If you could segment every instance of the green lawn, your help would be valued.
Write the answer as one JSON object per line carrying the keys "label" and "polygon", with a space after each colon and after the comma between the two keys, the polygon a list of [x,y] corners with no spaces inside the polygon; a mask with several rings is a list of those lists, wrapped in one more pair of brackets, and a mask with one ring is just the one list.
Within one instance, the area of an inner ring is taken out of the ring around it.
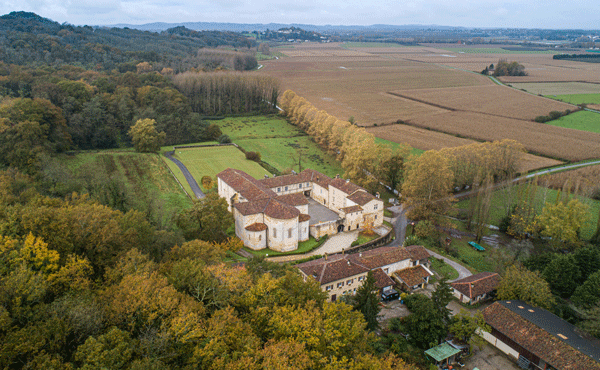
{"label": "green lawn", "polygon": [[244,250],[256,256],[266,256],[270,257],[286,255],[304,254],[309,252],[321,246],[328,238],[322,238],[318,241],[311,236],[307,241],[298,243],[298,249],[293,251],[287,252],[280,252],[272,250],[267,248],[260,250],[253,250],[247,247],[243,247]]}
{"label": "green lawn", "polygon": [[[393,150],[397,150],[402,144],[391,141],[376,137],[375,142],[379,144],[383,144],[387,145]],[[420,155],[426,151],[419,149],[415,148],[411,148],[411,150],[410,154],[415,155]]]}
{"label": "green lawn", "polygon": [[[588,241],[593,235],[596,229],[596,223],[598,215],[600,211],[600,201],[585,197],[577,196],[580,201],[588,206],[588,219],[582,228],[581,233],[581,238]],[[491,207],[489,224],[498,226],[505,215],[505,209],[504,207],[506,196],[505,190],[498,190],[493,193]],[[537,192],[536,198],[538,214],[543,208],[544,201],[553,202],[557,199],[558,191],[539,186]],[[456,205],[457,208],[468,209],[469,205],[470,199],[460,201]],[[514,196],[514,200],[513,204],[516,204],[518,196]],[[518,193],[518,189],[516,186],[513,192]]]}
{"label": "green lawn", "polygon": [[257,163],[246,159],[244,154],[237,148],[233,146],[218,146],[216,147],[188,148],[184,149],[176,149],[174,157],[180,160],[187,168],[199,184],[202,177],[207,175],[214,179],[218,173],[230,167],[241,170],[256,178],[262,178],[270,173]]}
{"label": "green lawn", "polygon": [[299,159],[303,169],[310,168],[321,172],[331,177],[344,172],[339,163],[333,156],[325,152],[314,143],[308,135],[279,116],[257,116],[253,117],[239,117],[227,118],[216,122],[220,127],[223,133],[229,135],[233,142],[241,146],[247,151],[255,151],[260,153],[262,160],[280,171],[291,169],[299,171]]}
{"label": "green lawn", "polygon": [[600,93],[598,94],[575,94],[553,95],[546,95],[546,97],[553,99],[558,100],[572,104],[578,105],[579,104],[600,104]]}
{"label": "green lawn", "polygon": [[81,176],[87,173],[84,178],[91,179],[98,175],[96,182],[110,178],[124,185],[128,204],[133,208],[146,212],[153,198],[159,200],[164,211],[162,222],[169,223],[172,214],[190,206],[191,201],[175,180],[159,155],[146,153],[137,153],[132,150],[117,151],[111,150],[83,152],[73,156],[64,157],[63,161],[76,176]]}
{"label": "green lawn", "polygon": [[453,267],[446,263],[442,259],[438,259],[434,257],[430,259],[432,269],[440,275],[443,276],[443,275],[447,275],[449,280],[453,280],[458,278],[459,274]]}
{"label": "green lawn", "polygon": [[574,129],[589,132],[600,133],[600,114],[598,113],[587,111],[579,111],[546,123],[555,126]]}

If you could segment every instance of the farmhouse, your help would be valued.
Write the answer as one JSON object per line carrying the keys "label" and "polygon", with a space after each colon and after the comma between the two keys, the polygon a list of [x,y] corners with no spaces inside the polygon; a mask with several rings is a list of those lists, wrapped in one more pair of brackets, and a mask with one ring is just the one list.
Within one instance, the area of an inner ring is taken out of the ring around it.
{"label": "farmhouse", "polygon": [[450,285],[453,289],[453,295],[463,303],[474,304],[487,299],[492,298],[500,281],[500,276],[496,273],[488,272],[485,272],[477,274],[455,281]]}
{"label": "farmhouse", "polygon": [[342,231],[382,226],[383,220],[383,202],[360,187],[337,176],[333,179],[317,171],[309,169],[291,175],[268,177],[258,180],[240,170],[228,168],[217,175],[219,196],[227,200],[229,209],[234,214],[236,235],[250,248],[255,250],[267,248],[283,252],[297,249],[299,241],[309,240],[309,234],[316,238]]}
{"label": "farmhouse", "polygon": [[597,340],[582,337],[574,326],[545,310],[517,300],[513,301],[498,301],[483,310],[484,319],[491,328],[491,333],[484,332],[483,337],[493,345],[516,360],[522,368],[549,370],[600,370],[600,347]]}
{"label": "farmhouse", "polygon": [[[419,251],[413,254],[406,247],[382,247],[355,254],[339,254],[325,257],[296,265],[305,279],[311,277],[319,282],[322,290],[328,292],[330,301],[335,301],[341,296],[355,293],[366,277],[368,272],[372,271],[376,281],[376,285],[381,293],[388,291],[395,283],[393,279],[398,273],[417,268],[421,269],[426,273],[416,285],[423,287],[428,281],[428,277],[434,274],[423,264],[414,264],[423,260],[424,254],[428,252],[421,246],[412,246],[412,251]],[[414,259],[417,254],[420,260]]]}

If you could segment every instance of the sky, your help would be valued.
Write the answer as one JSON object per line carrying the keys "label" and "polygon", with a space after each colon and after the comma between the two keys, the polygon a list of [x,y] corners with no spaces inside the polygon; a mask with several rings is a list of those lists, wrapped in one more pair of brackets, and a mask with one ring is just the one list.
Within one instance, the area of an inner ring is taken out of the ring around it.
{"label": "sky", "polygon": [[293,23],[323,25],[367,25],[378,24],[405,25],[409,24],[478,27],[569,29],[600,29],[600,0],[536,0],[375,0],[204,0],[0,0],[0,14],[6,14],[12,11],[29,11],[61,23],[65,22],[76,25],[142,24],[156,22],[176,23],[183,22],[279,23]]}

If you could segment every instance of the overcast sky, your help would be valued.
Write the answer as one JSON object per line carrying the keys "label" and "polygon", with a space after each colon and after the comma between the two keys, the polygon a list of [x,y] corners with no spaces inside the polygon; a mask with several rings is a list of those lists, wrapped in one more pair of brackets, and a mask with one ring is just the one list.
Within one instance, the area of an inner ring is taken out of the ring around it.
{"label": "overcast sky", "polygon": [[33,12],[61,23],[66,22],[77,25],[108,25],[120,23],[141,24],[155,22],[175,23],[180,22],[285,23],[300,23],[322,25],[360,25],[383,24],[401,25],[410,24],[480,27],[541,28],[563,29],[567,28],[600,29],[600,0],[452,0],[290,0],[174,0],[170,1],[158,0],[0,0],[1,14],[19,10]]}

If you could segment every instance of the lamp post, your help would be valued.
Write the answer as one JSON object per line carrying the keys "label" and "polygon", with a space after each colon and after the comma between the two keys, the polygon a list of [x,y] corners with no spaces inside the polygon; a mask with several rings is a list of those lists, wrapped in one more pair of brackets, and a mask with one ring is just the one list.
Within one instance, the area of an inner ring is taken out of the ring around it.
{"label": "lamp post", "polygon": [[415,222],[411,222],[410,225],[412,226],[411,231],[412,229],[411,234],[412,235],[414,235]]}

